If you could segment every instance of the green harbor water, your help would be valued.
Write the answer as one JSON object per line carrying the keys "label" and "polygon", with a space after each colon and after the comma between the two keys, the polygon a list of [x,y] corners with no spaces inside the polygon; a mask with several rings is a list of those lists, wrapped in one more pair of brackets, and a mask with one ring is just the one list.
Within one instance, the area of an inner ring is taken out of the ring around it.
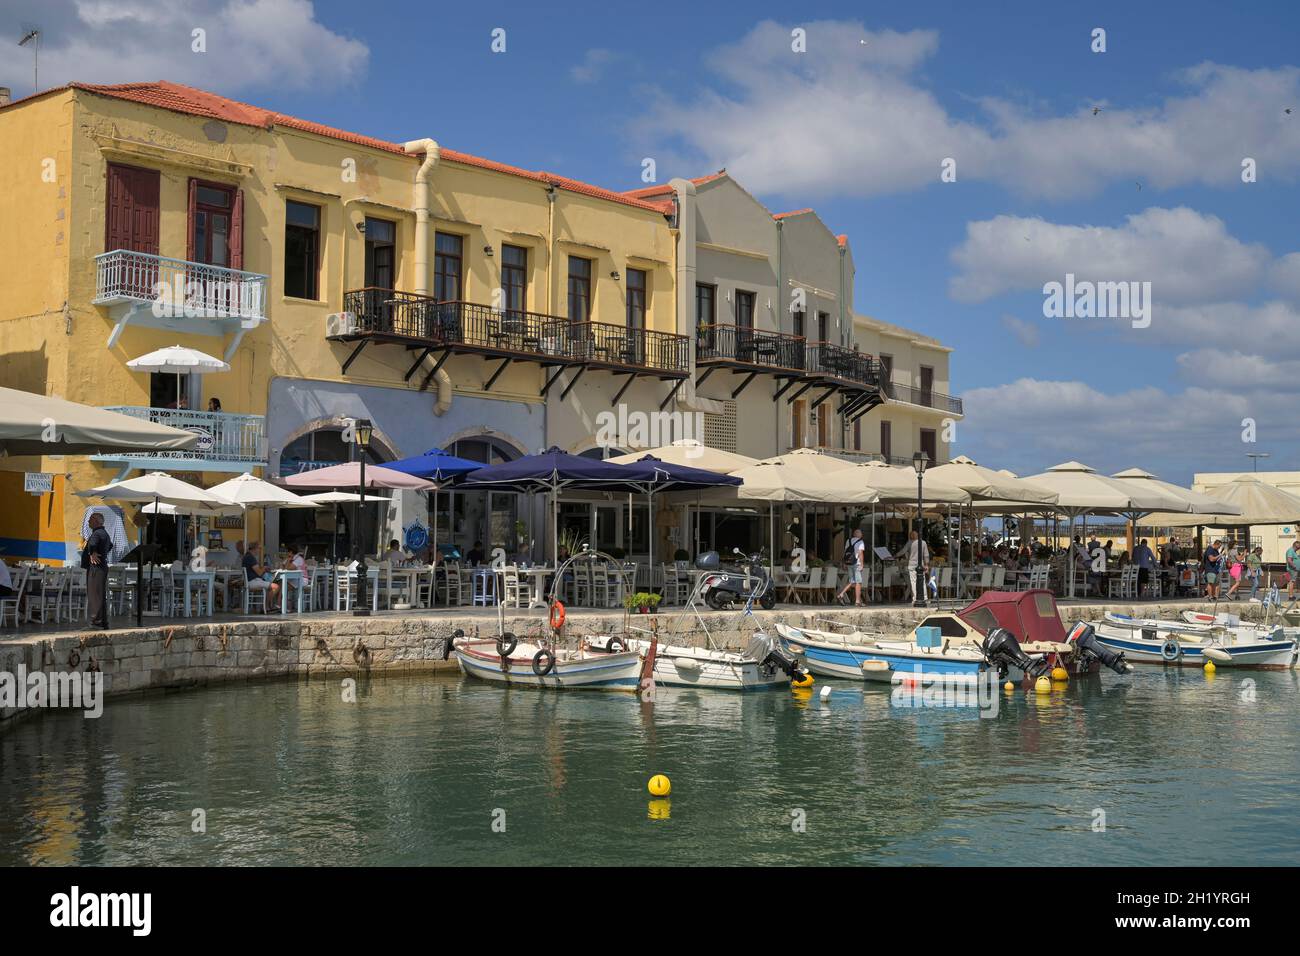
{"label": "green harbor water", "polygon": [[[98,721],[63,712],[40,715],[0,733],[0,863],[105,865],[728,864],[1215,865],[1300,864],[1300,679],[1295,672],[1220,673],[1210,680],[1198,670],[1143,668],[1129,675],[1082,679],[1044,699],[1016,691],[991,719],[966,709],[906,708],[892,704],[890,689],[833,682],[830,701],[779,691],[745,695],[662,688],[653,706],[624,695],[506,690],[450,675],[365,680],[354,703],[343,702],[340,682],[237,684],[110,702]],[[657,772],[672,778],[671,799],[653,803],[645,784]],[[196,808],[204,811],[207,832],[192,833]]]}

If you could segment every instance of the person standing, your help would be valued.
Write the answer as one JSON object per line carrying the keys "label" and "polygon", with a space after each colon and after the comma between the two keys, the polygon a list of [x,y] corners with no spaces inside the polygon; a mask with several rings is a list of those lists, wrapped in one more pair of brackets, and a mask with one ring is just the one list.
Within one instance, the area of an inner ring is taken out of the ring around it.
{"label": "person standing", "polygon": [[1240,548],[1234,543],[1229,546],[1224,564],[1228,571],[1231,583],[1225,596],[1226,600],[1231,600],[1239,589],[1244,580],[1245,562],[1246,556],[1249,552],[1249,548]]}
{"label": "person standing", "polygon": [[1205,596],[1210,600],[1216,602],[1219,598],[1219,575],[1222,556],[1220,549],[1221,539],[1215,539],[1210,546],[1205,549],[1202,558],[1202,570],[1206,588]]}
{"label": "person standing", "polygon": [[104,528],[104,520],[101,514],[95,513],[89,518],[90,534],[82,551],[81,562],[87,573],[87,601],[88,629],[102,630],[109,628],[107,592],[108,565],[113,546],[111,538]]}
{"label": "person standing", "polygon": [[1247,553],[1245,561],[1246,570],[1245,575],[1251,586],[1250,600],[1256,600],[1262,581],[1262,546],[1257,546],[1254,550]]}
{"label": "person standing", "polygon": [[930,560],[928,545],[920,539],[917,530],[912,530],[909,534],[909,543],[896,555],[900,558],[906,556],[908,581],[912,595],[913,603],[924,602],[926,597],[923,591],[918,598],[917,583],[917,573],[918,567],[928,575]]}
{"label": "person standing", "polygon": [[1296,539],[1286,553],[1285,557],[1288,575],[1288,601],[1294,601],[1297,579],[1300,575],[1300,534],[1297,534]]}
{"label": "person standing", "polygon": [[1133,561],[1138,567],[1138,582],[1139,594],[1148,584],[1151,573],[1156,564],[1156,559],[1148,544],[1147,539],[1142,539],[1134,550]]}
{"label": "person standing", "polygon": [[865,606],[866,602],[862,601],[861,593],[865,572],[865,556],[866,548],[861,528],[855,528],[847,545],[845,556],[848,562],[849,570],[848,580],[836,597],[837,602],[847,605],[846,594],[850,587],[854,588],[855,597],[854,606]]}

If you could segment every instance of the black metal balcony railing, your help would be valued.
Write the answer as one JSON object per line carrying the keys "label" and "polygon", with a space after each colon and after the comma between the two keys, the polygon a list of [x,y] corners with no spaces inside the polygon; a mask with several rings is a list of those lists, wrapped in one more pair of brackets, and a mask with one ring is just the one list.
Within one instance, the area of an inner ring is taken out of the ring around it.
{"label": "black metal balcony railing", "polygon": [[777,370],[804,371],[806,358],[806,340],[802,337],[732,325],[715,325],[703,325],[696,330],[696,364],[720,362]]}
{"label": "black metal balcony railing", "polygon": [[961,399],[928,389],[924,389],[889,382],[886,389],[888,397],[893,400],[935,409],[955,414],[963,414],[963,404]]}
{"label": "black metal balcony railing", "polygon": [[866,386],[881,386],[881,365],[872,355],[826,342],[817,342],[808,345],[806,369],[809,373],[835,378]]}
{"label": "black metal balcony railing", "polygon": [[462,301],[438,301],[426,296],[367,287],[344,293],[344,309],[357,320],[351,337],[392,336],[429,348],[456,348],[506,356],[554,358],[572,364],[594,363],[684,376],[690,367],[686,336],[592,322],[574,322],[566,318],[518,310],[501,310],[477,303]]}

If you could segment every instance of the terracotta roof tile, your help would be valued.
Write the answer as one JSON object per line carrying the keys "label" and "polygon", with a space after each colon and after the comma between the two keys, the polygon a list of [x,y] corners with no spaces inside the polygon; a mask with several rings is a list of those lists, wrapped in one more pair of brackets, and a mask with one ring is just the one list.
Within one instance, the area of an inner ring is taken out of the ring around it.
{"label": "terracotta roof tile", "polygon": [[786,212],[773,214],[772,218],[778,220],[809,214],[815,212],[811,207]]}
{"label": "terracotta roof tile", "polygon": [[[664,183],[629,191],[625,191],[623,195],[635,198],[647,198],[662,195],[673,192],[673,188],[670,183]],[[728,172],[724,169],[713,174],[691,179],[692,184],[699,186],[726,176]]]}
{"label": "terracotta roof tile", "polygon": [[[143,104],[175,112],[204,117],[230,123],[269,129],[279,126],[401,155],[406,154],[401,144],[359,134],[265,109],[202,90],[166,81],[107,85],[76,83],[42,92],[37,97],[63,89],[73,89]],[[660,213],[666,212],[663,203],[645,201],[638,196],[613,191],[553,173],[528,170],[450,149],[442,148],[440,154],[442,160],[525,178],[578,194]]]}

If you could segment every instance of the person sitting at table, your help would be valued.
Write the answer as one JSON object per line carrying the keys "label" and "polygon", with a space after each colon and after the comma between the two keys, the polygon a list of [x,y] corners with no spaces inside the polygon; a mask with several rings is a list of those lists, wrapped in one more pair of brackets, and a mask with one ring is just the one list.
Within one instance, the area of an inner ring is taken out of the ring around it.
{"label": "person sitting at table", "polygon": [[391,567],[397,567],[405,563],[407,559],[407,555],[400,549],[400,542],[396,539],[391,539],[387,551],[383,558],[388,561]]}
{"label": "person sitting at table", "polygon": [[476,540],[473,546],[466,556],[470,566],[477,566],[482,564],[484,560],[483,544],[480,540]]}
{"label": "person sitting at table", "polygon": [[[299,546],[290,544],[287,548],[287,555],[281,567],[283,570],[299,572],[304,578],[307,572],[305,557]],[[271,583],[269,597],[273,611],[279,611],[279,602],[277,598],[281,585],[278,580]],[[289,581],[287,585],[289,589],[287,597],[291,603],[296,600],[296,588],[302,585]]]}
{"label": "person sitting at table", "polygon": [[268,610],[278,594],[279,588],[278,583],[269,582],[264,578],[268,570],[258,561],[258,545],[255,541],[247,545],[241,563],[245,576],[244,585],[250,590],[269,590],[269,595],[266,599],[266,606]]}

